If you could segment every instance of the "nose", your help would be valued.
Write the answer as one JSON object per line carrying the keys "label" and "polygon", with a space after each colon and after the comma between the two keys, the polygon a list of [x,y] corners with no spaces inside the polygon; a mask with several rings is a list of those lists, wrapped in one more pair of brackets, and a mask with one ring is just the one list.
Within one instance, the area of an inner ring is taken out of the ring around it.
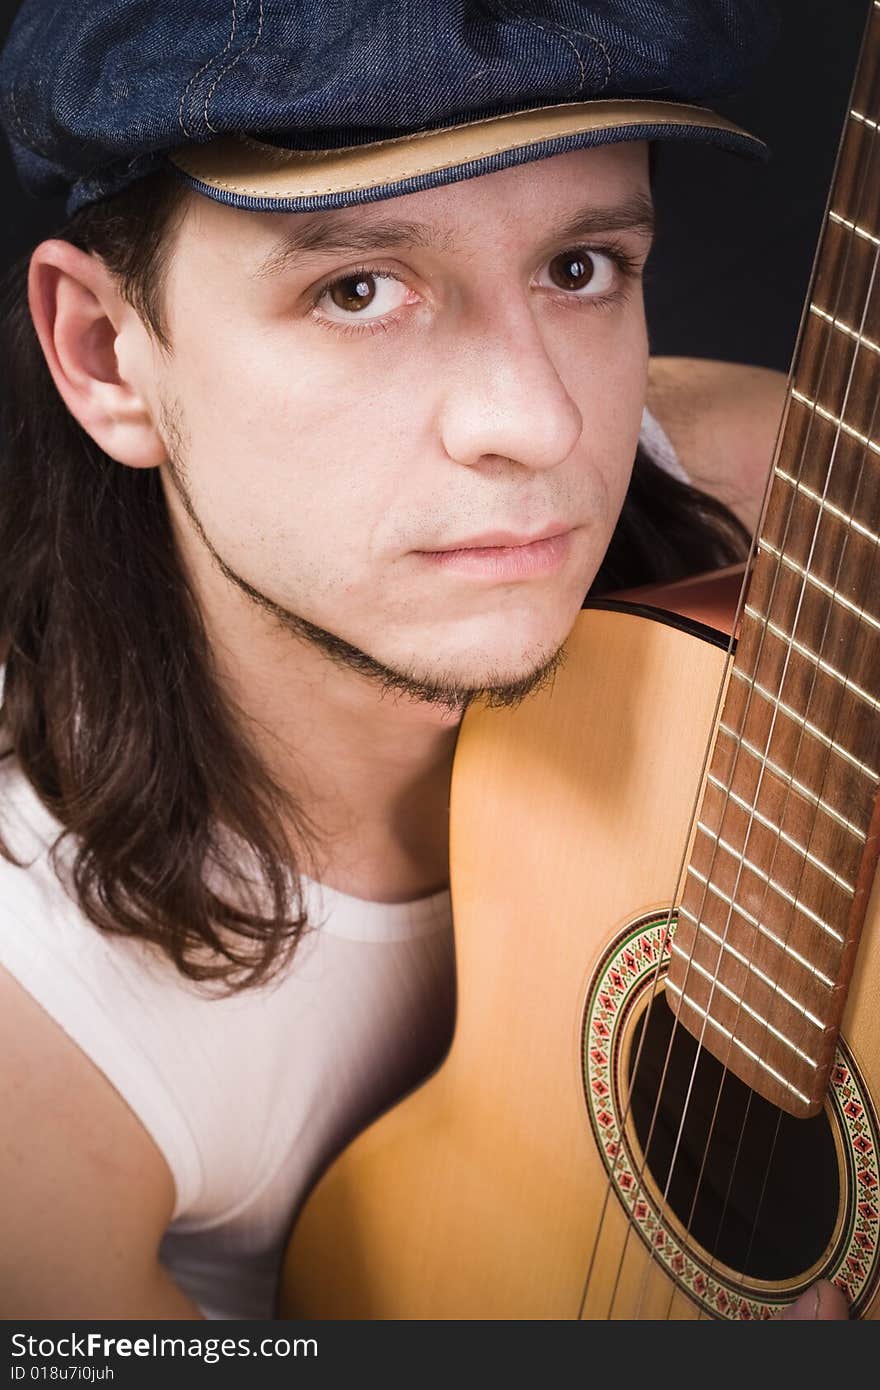
{"label": "nose", "polygon": [[453,346],[454,355],[442,400],[440,426],[445,453],[454,461],[470,467],[497,463],[498,459],[511,460],[529,469],[551,469],[569,457],[584,428],[581,413],[562,379],[536,321],[527,307],[511,310],[489,323],[486,319],[463,338],[460,334]]}

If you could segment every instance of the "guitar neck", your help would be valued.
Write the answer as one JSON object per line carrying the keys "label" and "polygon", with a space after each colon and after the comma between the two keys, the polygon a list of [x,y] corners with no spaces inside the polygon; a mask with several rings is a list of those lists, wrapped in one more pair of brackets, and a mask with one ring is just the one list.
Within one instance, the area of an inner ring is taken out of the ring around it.
{"label": "guitar neck", "polygon": [[753,1089],[792,1114],[811,1115],[822,1106],[880,843],[880,270],[880,4],[873,0],[791,372],[785,412],[750,570],[737,647],[704,789],[672,951],[668,998],[685,1026]]}

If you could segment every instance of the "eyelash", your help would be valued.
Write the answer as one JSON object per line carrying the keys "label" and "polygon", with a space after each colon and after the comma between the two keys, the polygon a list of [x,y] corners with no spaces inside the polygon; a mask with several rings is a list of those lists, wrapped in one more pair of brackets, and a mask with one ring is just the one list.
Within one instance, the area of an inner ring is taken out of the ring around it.
{"label": "eyelash", "polygon": [[[341,276],[336,276],[317,287],[310,298],[309,315],[318,326],[344,336],[361,336],[386,331],[399,319],[402,309],[381,318],[348,325],[326,319],[317,313],[317,307],[324,295],[337,285],[361,275],[399,280],[403,278],[386,268],[376,265],[362,264],[354,267]],[[638,280],[641,274],[641,263],[616,242],[603,245],[580,245],[567,248],[574,252],[596,253],[609,257],[625,280]],[[624,290],[619,288],[603,295],[579,300],[573,292],[557,291],[557,298],[568,307],[608,310],[625,298]]]}
{"label": "eyelash", "polygon": [[337,334],[345,336],[362,336],[380,331],[386,332],[388,328],[399,316],[400,311],[378,319],[347,325],[321,317],[316,311],[320,300],[335,286],[360,276],[370,276],[400,280],[400,276],[382,267],[363,264],[354,267],[343,275],[335,277],[327,281],[316,290],[310,300],[309,312],[314,322],[319,326]]}

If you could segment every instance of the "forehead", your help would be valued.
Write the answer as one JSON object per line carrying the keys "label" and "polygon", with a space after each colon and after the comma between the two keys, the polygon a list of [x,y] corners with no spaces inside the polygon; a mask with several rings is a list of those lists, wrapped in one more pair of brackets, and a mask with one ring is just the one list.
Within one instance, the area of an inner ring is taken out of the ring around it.
{"label": "forehead", "polygon": [[381,246],[410,246],[428,248],[440,254],[458,255],[488,236],[515,242],[544,237],[576,219],[588,226],[592,208],[597,231],[615,224],[650,233],[650,203],[647,143],[630,141],[557,155],[428,190],[351,207],[310,213],[254,212],[231,208],[194,193],[180,228],[178,252],[186,259],[193,254],[203,261],[218,256],[247,278],[264,279],[284,270],[292,258],[303,263],[338,252]]}

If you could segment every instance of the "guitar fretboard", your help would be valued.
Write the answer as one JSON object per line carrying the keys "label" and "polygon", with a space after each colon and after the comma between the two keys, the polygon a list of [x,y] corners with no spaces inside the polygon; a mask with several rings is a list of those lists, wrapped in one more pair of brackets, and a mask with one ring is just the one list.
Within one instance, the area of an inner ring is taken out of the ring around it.
{"label": "guitar fretboard", "polygon": [[709,767],[672,950],[668,997],[684,1025],[753,1089],[793,1114],[812,1114],[822,1105],[877,856],[880,777],[880,4],[872,5],[795,357],[784,420],[750,575],[737,649]]}

